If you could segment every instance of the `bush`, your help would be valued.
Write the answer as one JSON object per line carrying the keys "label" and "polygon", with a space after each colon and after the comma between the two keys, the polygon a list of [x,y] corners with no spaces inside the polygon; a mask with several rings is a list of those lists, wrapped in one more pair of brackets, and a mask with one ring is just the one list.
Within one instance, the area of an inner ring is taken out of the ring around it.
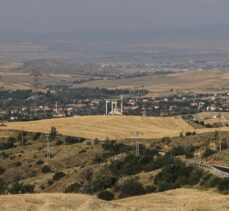
{"label": "bush", "polygon": [[209,188],[217,187],[221,181],[221,179],[220,178],[213,175],[211,175],[211,176],[207,182],[205,184],[206,187],[211,187]]}
{"label": "bush", "polygon": [[57,140],[55,145],[58,146],[62,145],[63,143],[63,141],[62,141],[58,139],[59,140]]}
{"label": "bush", "polygon": [[225,178],[221,180],[218,185],[218,190],[223,193],[228,194],[229,194],[229,178]]}
{"label": "bush", "polygon": [[8,139],[8,143],[9,142],[15,143],[16,142],[16,138],[14,137],[9,137]]}
{"label": "bush", "polygon": [[93,162],[97,164],[100,163],[104,162],[104,157],[99,155],[96,155],[93,161]]}
{"label": "bush", "polygon": [[38,140],[40,138],[41,134],[42,133],[38,132],[34,134],[36,135],[33,136],[33,140]]}
{"label": "bush", "polygon": [[121,198],[126,197],[141,195],[145,194],[145,190],[141,183],[139,182],[135,179],[130,179],[126,180],[121,186],[120,189],[121,192],[120,196]]}
{"label": "bush", "polygon": [[0,175],[1,175],[5,173],[5,169],[0,166]]}
{"label": "bush", "polygon": [[56,173],[55,173],[53,177],[53,181],[57,181],[64,177],[65,175],[65,173],[63,172],[58,172]]}
{"label": "bush", "polygon": [[110,201],[114,199],[114,194],[108,191],[103,191],[101,192],[97,195],[99,199],[106,200],[106,201]]}
{"label": "bush", "polygon": [[0,194],[5,194],[6,189],[5,184],[2,178],[0,178]]}
{"label": "bush", "polygon": [[57,129],[55,127],[51,127],[51,132],[50,130],[49,138],[50,140],[54,140],[56,138],[57,134]]}
{"label": "bush", "polygon": [[23,164],[19,161],[16,162],[12,164],[16,167],[22,166],[21,165]]}
{"label": "bush", "polygon": [[145,191],[146,189],[146,193],[152,193],[156,192],[157,188],[153,185],[148,185],[147,187],[146,185]]}
{"label": "bush", "polygon": [[160,158],[156,150],[150,150],[148,149],[143,151],[143,155],[140,157],[136,157],[135,155],[131,154],[127,155],[124,159],[116,160],[112,161],[110,165],[109,164],[109,169],[111,170],[113,174],[118,175],[133,175],[138,173],[142,171],[151,171],[160,168],[159,158]]}
{"label": "bush", "polygon": [[34,193],[34,186],[32,185],[26,185],[22,183],[16,183],[12,185],[8,190],[10,194],[21,194],[30,193]]}
{"label": "bush", "polygon": [[176,146],[171,149],[171,151],[170,151],[173,156],[185,155],[184,154],[184,148],[183,147],[179,145],[180,146]]}
{"label": "bush", "polygon": [[189,178],[188,183],[191,187],[192,186],[195,185],[199,183],[204,173],[203,170],[195,168],[195,170],[194,168]]}
{"label": "bush", "polygon": [[49,166],[46,165],[42,167],[41,172],[44,173],[49,173],[51,170]]}
{"label": "bush", "polygon": [[202,155],[202,158],[206,158],[210,156],[215,153],[215,151],[208,148],[209,149],[206,149]]}
{"label": "bush", "polygon": [[108,141],[110,140],[106,140],[102,145],[102,146],[105,151],[110,151],[111,154],[116,154],[126,152],[129,150],[129,146],[126,145],[122,143],[118,143],[118,142],[114,140]]}
{"label": "bush", "polygon": [[65,143],[68,145],[80,143],[84,142],[86,139],[84,138],[75,137],[71,136],[67,136],[65,139]]}
{"label": "bush", "polygon": [[192,145],[188,145],[188,146],[184,148],[184,153],[186,158],[193,158],[194,157],[193,153],[195,152],[195,147]]}
{"label": "bush", "polygon": [[43,160],[39,160],[35,162],[37,163],[35,164],[40,165],[41,165],[45,162]]}
{"label": "bush", "polygon": [[54,180],[48,180],[47,184],[50,186],[52,186],[54,182],[52,181]]}
{"label": "bush", "polygon": [[93,177],[92,184],[92,191],[94,192],[104,190],[104,189],[112,187],[118,180],[119,179],[115,177],[110,175],[109,174],[105,172],[105,174],[103,171],[103,173],[96,175],[94,179]]}
{"label": "bush", "polygon": [[11,137],[6,141],[8,142],[4,142],[0,143],[0,150],[4,150],[9,149],[15,147],[15,138]]}
{"label": "bush", "polygon": [[183,186],[188,184],[188,177],[189,179],[192,171],[192,167],[186,167],[184,163],[183,162],[179,160],[176,160],[171,164],[164,166],[161,172],[157,174],[154,181],[156,186],[157,186],[159,191],[165,191],[170,189],[179,188]]}
{"label": "bush", "polygon": [[70,185],[65,189],[65,193],[78,193],[80,191],[80,187],[82,187],[77,183],[75,183]]}
{"label": "bush", "polygon": [[161,140],[161,142],[165,143],[166,144],[172,143],[170,142],[172,141],[170,137],[163,137]]}

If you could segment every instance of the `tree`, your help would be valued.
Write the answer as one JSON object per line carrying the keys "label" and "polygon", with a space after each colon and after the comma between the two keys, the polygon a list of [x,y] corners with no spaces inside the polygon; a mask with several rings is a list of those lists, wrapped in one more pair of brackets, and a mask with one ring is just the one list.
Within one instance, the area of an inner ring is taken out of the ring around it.
{"label": "tree", "polygon": [[106,200],[106,201],[110,201],[114,199],[114,194],[108,191],[103,191],[101,192],[97,195],[99,199]]}
{"label": "tree", "polygon": [[50,130],[49,138],[50,140],[54,140],[56,138],[57,134],[57,129],[55,127],[51,127],[51,132]]}
{"label": "tree", "polygon": [[122,198],[125,197],[141,195],[145,194],[145,190],[144,188],[140,182],[133,178],[129,179],[128,179],[122,184],[120,189],[121,191],[120,197]]}

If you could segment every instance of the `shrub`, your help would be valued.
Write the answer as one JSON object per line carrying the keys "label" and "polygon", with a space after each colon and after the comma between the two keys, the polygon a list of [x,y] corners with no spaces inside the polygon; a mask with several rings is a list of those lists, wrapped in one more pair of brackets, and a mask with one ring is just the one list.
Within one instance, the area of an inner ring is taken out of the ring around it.
{"label": "shrub", "polygon": [[161,142],[165,143],[166,144],[172,143],[170,142],[172,141],[170,137],[163,137],[161,140]]}
{"label": "shrub", "polygon": [[63,143],[63,141],[58,139],[59,140],[57,140],[55,145],[58,146],[62,145]]}
{"label": "shrub", "polygon": [[188,146],[184,148],[184,153],[186,158],[193,158],[194,155],[193,154],[195,151],[195,147],[192,145],[188,145]]}
{"label": "shrub", "polygon": [[104,161],[104,157],[100,156],[101,155],[96,155],[93,161],[93,162],[99,164],[97,163],[102,163]]}
{"label": "shrub", "polygon": [[65,193],[78,193],[80,191],[80,187],[82,187],[77,183],[75,183],[70,185],[65,189]]}
{"label": "shrub", "polygon": [[65,173],[63,172],[58,172],[56,173],[55,173],[53,177],[53,181],[57,181],[64,177],[65,175]]}
{"label": "shrub", "polygon": [[184,154],[184,148],[183,147],[179,145],[180,146],[176,146],[171,149],[171,151],[170,151],[173,156],[185,155]]}
{"label": "shrub", "polygon": [[218,185],[218,190],[223,193],[228,194],[229,194],[229,178],[225,178],[221,180]]}
{"label": "shrub", "polygon": [[0,175],[1,175],[5,173],[5,169],[0,166]]}
{"label": "shrub", "polygon": [[35,164],[40,165],[41,165],[45,162],[43,160],[39,160],[35,162],[37,163]]}
{"label": "shrub", "polygon": [[114,194],[108,191],[103,191],[101,192],[97,195],[99,199],[106,200],[106,201],[110,201],[114,199]]}
{"label": "shrub", "polygon": [[207,182],[205,184],[206,187],[217,187],[221,181],[221,179],[220,178],[213,175],[211,175],[209,179],[208,181],[207,179]]}
{"label": "shrub", "polygon": [[110,140],[106,140],[102,145],[103,149],[106,151],[110,151],[111,154],[116,154],[126,152],[129,150],[129,147],[126,145],[122,143],[118,143],[118,142],[114,140],[108,141]]}
{"label": "shrub", "polygon": [[22,183],[17,183],[13,184],[10,188],[9,190],[8,188],[9,193],[14,194],[21,194],[30,193],[34,193],[34,185],[26,185]]}
{"label": "shrub", "polygon": [[163,167],[162,171],[155,176],[155,180],[154,181],[157,186],[159,191],[165,191],[171,189],[178,188],[188,184],[188,179],[190,176],[192,171],[192,167],[186,167],[184,163],[183,162],[179,160],[176,160],[172,163],[174,164],[165,165],[167,166]]}
{"label": "shrub", "polygon": [[0,150],[4,150],[9,149],[15,147],[15,139],[12,137],[11,137],[6,141],[8,142],[4,142],[0,143]]}
{"label": "shrub", "polygon": [[7,153],[3,151],[3,152],[0,153],[0,157],[3,159],[7,159],[9,157],[9,153],[8,155]]}
{"label": "shrub", "polygon": [[0,194],[5,194],[6,189],[5,184],[2,178],[0,178]]}
{"label": "shrub", "polygon": [[133,179],[128,179],[121,185],[120,189],[121,193],[120,196],[121,198],[126,197],[135,196],[145,194],[145,190],[141,183],[137,181],[138,180],[131,178]]}
{"label": "shrub", "polygon": [[34,140],[38,140],[40,138],[41,134],[42,133],[38,132],[34,134],[33,139]]}
{"label": "shrub", "polygon": [[153,185],[148,185],[147,187],[146,185],[145,191],[146,189],[146,193],[152,193],[156,192],[157,188]]}
{"label": "shrub", "polygon": [[110,175],[109,174],[105,172],[104,174],[104,172],[102,173],[97,175],[93,178],[92,183],[92,190],[93,192],[100,191],[113,186],[118,180],[119,179],[115,177]]}
{"label": "shrub", "polygon": [[54,182],[52,181],[54,180],[48,180],[47,184],[50,186],[52,186]]}
{"label": "shrub", "polygon": [[215,153],[215,151],[208,148],[207,148],[202,155],[202,158],[206,158],[210,156]]}
{"label": "shrub", "polygon": [[13,165],[16,167],[18,167],[22,165],[23,164],[19,161],[15,162]]}
{"label": "shrub", "polygon": [[203,170],[195,168],[195,170],[194,168],[189,178],[188,183],[188,184],[192,186],[198,184],[200,181],[204,173]]}
{"label": "shrub", "polygon": [[80,143],[84,142],[86,139],[84,138],[75,137],[71,136],[67,136],[65,139],[65,143],[68,145]]}
{"label": "shrub", "polygon": [[16,142],[16,138],[14,137],[9,137],[8,139],[8,143],[9,142],[15,143]]}
{"label": "shrub", "polygon": [[51,170],[49,166],[46,165],[42,167],[41,170],[42,173],[49,173]]}
{"label": "shrub", "polygon": [[50,130],[49,138],[50,140],[54,140],[55,139],[57,135],[57,131],[55,127],[51,127],[51,132]]}
{"label": "shrub", "polygon": [[84,149],[83,149],[79,151],[79,154],[88,152]]}

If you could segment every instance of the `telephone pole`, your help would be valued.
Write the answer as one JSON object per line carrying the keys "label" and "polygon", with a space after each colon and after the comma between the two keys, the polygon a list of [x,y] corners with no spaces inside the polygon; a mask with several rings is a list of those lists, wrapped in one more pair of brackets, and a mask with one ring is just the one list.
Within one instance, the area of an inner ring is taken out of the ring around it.
{"label": "telephone pole", "polygon": [[34,111],[34,115],[37,116],[37,95],[38,89],[40,85],[40,80],[41,74],[39,70],[37,69],[33,69],[31,74],[30,74],[32,78],[32,83],[31,81],[32,89],[33,103],[32,110]]}
{"label": "telephone pole", "polygon": [[47,157],[48,163],[51,159],[51,153],[50,144],[50,140],[48,136],[47,138]]}
{"label": "telephone pole", "polygon": [[219,146],[219,150],[221,153],[222,149],[221,136],[221,113],[219,109],[219,124],[218,122],[219,125],[218,132]]}
{"label": "telephone pole", "polygon": [[23,129],[22,127],[21,138],[21,152],[23,152],[24,144],[24,134]]}

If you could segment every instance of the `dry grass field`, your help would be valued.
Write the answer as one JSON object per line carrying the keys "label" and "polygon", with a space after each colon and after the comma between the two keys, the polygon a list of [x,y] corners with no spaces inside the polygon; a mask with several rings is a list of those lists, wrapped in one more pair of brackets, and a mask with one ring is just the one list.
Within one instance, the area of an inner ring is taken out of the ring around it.
{"label": "dry grass field", "polygon": [[[200,121],[204,121],[206,123],[204,124],[209,124],[218,123],[218,117],[219,113],[217,112],[201,112],[203,113],[199,113],[193,116]],[[229,123],[229,113],[227,112],[222,112],[221,115],[221,121],[223,124],[228,123]]]}
{"label": "dry grass field", "polygon": [[17,122],[7,123],[7,127],[3,129],[21,130],[22,128],[26,131],[33,132],[38,132],[49,133],[51,127],[56,127],[59,134],[77,136],[89,138],[107,139],[105,138],[115,139],[134,138],[133,132],[137,131],[141,131],[143,133],[142,138],[161,138],[167,136],[173,137],[179,135],[181,131],[193,131],[193,128],[180,117],[150,117],[128,116],[81,116],[77,117],[65,118],[46,120],[27,122]]}
{"label": "dry grass field", "polygon": [[122,200],[118,200],[118,204],[129,207],[133,208],[137,208],[137,210],[141,210],[148,211],[152,210],[161,211],[184,211],[188,210],[189,211],[217,211],[225,211],[229,209],[229,196],[220,195],[220,194],[208,191],[203,191],[191,189],[177,189],[160,193],[152,194],[136,197],[127,198]]}
{"label": "dry grass field", "polygon": [[203,191],[191,189],[177,189],[165,192],[133,197],[128,198],[111,202],[107,202],[99,200],[92,196],[88,196],[79,194],[45,194],[23,195],[9,195],[0,197],[0,210],[5,211],[20,211],[24,210],[35,211],[84,211],[125,211],[129,210],[142,211],[149,211],[153,210],[158,211],[201,211],[225,211],[229,209],[229,196],[223,195],[208,191]]}
{"label": "dry grass field", "polygon": [[219,84],[221,88],[225,87],[229,85],[229,71],[221,71],[220,73],[216,70],[209,70],[207,71],[187,71],[187,72],[155,76],[146,76],[126,79],[93,81],[82,84],[79,86],[93,87],[116,88],[144,88],[148,89],[153,92],[162,92],[170,90],[171,88],[175,90],[183,90],[187,89],[198,92],[202,91],[210,91],[218,86],[218,82],[220,79],[220,84]]}

